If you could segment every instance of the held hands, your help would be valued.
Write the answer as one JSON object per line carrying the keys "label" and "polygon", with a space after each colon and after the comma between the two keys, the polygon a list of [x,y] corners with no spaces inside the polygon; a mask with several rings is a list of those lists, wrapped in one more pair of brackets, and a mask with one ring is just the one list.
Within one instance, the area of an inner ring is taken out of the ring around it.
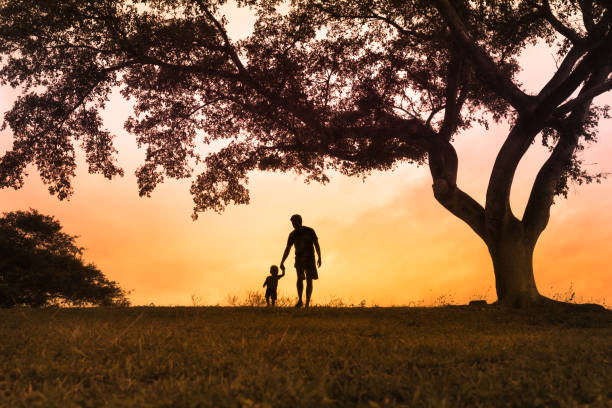
{"label": "held hands", "polygon": [[285,272],[285,267],[281,262],[280,267],[281,271],[282,269],[283,275]]}

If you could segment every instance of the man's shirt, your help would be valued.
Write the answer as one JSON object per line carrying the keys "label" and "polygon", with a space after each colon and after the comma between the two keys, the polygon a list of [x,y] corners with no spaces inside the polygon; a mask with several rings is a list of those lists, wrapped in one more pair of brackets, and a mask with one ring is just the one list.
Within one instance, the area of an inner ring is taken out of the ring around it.
{"label": "man's shirt", "polygon": [[289,234],[287,246],[293,245],[295,248],[295,256],[296,262],[307,261],[314,261],[314,245],[318,240],[315,232],[311,227],[302,226],[297,229],[295,229]]}

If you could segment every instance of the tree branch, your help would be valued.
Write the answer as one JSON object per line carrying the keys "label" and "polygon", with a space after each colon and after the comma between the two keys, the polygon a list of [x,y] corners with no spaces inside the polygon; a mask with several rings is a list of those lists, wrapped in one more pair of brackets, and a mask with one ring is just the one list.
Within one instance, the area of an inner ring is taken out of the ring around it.
{"label": "tree branch", "polygon": [[603,66],[607,66],[610,62],[610,56],[612,53],[612,35],[609,35],[595,47],[590,49],[569,75],[556,86],[539,104],[537,108],[537,116],[542,117],[549,116],[562,103],[575,92],[578,87],[591,76],[594,71]]}
{"label": "tree branch", "polygon": [[202,0],[195,0],[195,1],[208,18],[211,20],[224,41],[225,47],[231,59],[234,63],[239,71],[242,75],[248,76],[248,73],[231,42],[224,27],[214,16],[208,9],[205,5]]}
{"label": "tree branch", "polygon": [[573,44],[581,44],[584,40],[580,35],[570,28],[565,25],[558,19],[556,17],[552,11],[549,0],[544,0],[541,8],[544,12],[544,16],[554,29],[565,37],[569,39]]}
{"label": "tree branch", "polygon": [[436,200],[451,213],[465,222],[486,242],[485,212],[482,206],[471,197],[456,186],[458,162],[457,155],[455,150],[449,141],[437,134],[432,137],[428,152],[429,162],[429,166],[433,181],[432,189]]}
{"label": "tree branch", "polygon": [[[446,109],[445,105],[438,105],[440,106],[436,106],[432,107],[432,109],[425,122],[427,126],[430,126],[431,122],[437,113],[438,113],[444,109]],[[395,107],[394,105],[394,108],[398,109],[409,115],[413,116],[411,113],[400,107]]]}
{"label": "tree branch", "polygon": [[454,215],[462,220],[486,242],[485,212],[482,206],[469,195],[456,186],[448,186],[443,179],[438,179],[433,183],[434,196],[438,202]]}
{"label": "tree branch", "polygon": [[571,160],[576,147],[578,139],[575,133],[570,132],[568,133],[562,133],[560,138],[552,153],[540,170],[534,182],[522,220],[529,239],[535,243],[538,237],[545,228],[548,222],[551,207],[553,203],[555,189],[560,177]]}
{"label": "tree branch", "polygon": [[557,186],[561,177],[570,165],[578,143],[580,129],[592,102],[591,89],[597,88],[604,84],[610,84],[605,80],[609,72],[609,67],[603,66],[589,80],[581,93],[575,100],[580,99],[580,103],[576,103],[571,115],[563,121],[558,129],[560,137],[553,151],[536,176],[525,211],[522,222],[530,239],[535,243],[541,233],[547,225]]}
{"label": "tree branch", "polygon": [[436,7],[454,35],[454,38],[460,47],[468,54],[488,86],[495,92],[514,107],[518,112],[529,111],[533,108],[533,98],[526,94],[515,85],[509,77],[498,69],[497,65],[492,59],[482,48],[480,48],[470,36],[465,26],[458,15],[453,5],[447,0],[435,0]]}
{"label": "tree branch", "polygon": [[352,19],[375,20],[384,22],[395,28],[399,33],[405,36],[412,37],[423,40],[432,38],[430,36],[426,36],[413,30],[409,30],[399,24],[390,18],[377,13],[371,9],[368,8],[369,14],[364,13],[360,14],[352,13],[342,13],[336,8],[325,7],[324,5],[316,3],[310,4],[320,11],[338,19]]}
{"label": "tree branch", "polygon": [[459,82],[461,74],[462,62],[456,52],[454,52],[448,65],[447,82],[445,93],[446,102],[445,107],[444,117],[440,131],[440,136],[446,140],[450,140],[452,135],[456,130],[459,117],[463,102],[458,96]]}
{"label": "tree branch", "polygon": [[235,80],[237,79],[237,74],[216,69],[210,66],[173,64],[149,55],[141,55],[137,58],[137,62],[144,64],[148,64],[173,70],[199,74],[209,75],[214,77]]}
{"label": "tree branch", "polygon": [[577,62],[584,54],[584,48],[574,45],[565,56],[561,64],[553,76],[541,90],[537,96],[538,100],[542,100],[549,96],[558,86],[564,82],[571,73]]}
{"label": "tree branch", "polygon": [[486,195],[485,214],[487,223],[489,238],[496,239],[493,235],[501,231],[501,226],[507,221],[508,217],[513,217],[510,205],[510,193],[513,180],[516,169],[521,159],[542,127],[538,120],[532,116],[525,116],[518,119],[501,148],[496,158],[491,174]]}
{"label": "tree branch", "polygon": [[579,5],[582,12],[582,16],[584,25],[588,33],[592,33],[595,27],[593,16],[593,5],[591,1],[578,0]]}
{"label": "tree branch", "polygon": [[571,111],[577,106],[582,103],[604,93],[612,89],[612,80],[608,80],[588,89],[586,89],[582,92],[575,98],[565,103],[555,110],[555,114],[559,116],[565,115]]}
{"label": "tree branch", "polygon": [[79,95],[77,91],[73,96],[77,98],[75,103],[67,109],[60,121],[52,125],[46,127],[30,137],[33,140],[37,140],[42,136],[50,132],[57,131],[62,128],[62,127],[75,111],[84,105],[87,99],[96,88],[99,85],[105,81],[107,73],[111,73],[132,65],[134,63],[133,59],[113,66],[104,68],[94,72],[101,77],[99,77],[85,89],[86,90]]}
{"label": "tree branch", "polygon": [[403,27],[387,16],[382,16],[371,10],[370,9],[371,16],[368,16],[369,19],[374,19],[385,22],[393,27],[400,33],[403,35],[412,37],[424,40],[430,38],[429,36],[425,36],[412,30],[409,30]]}

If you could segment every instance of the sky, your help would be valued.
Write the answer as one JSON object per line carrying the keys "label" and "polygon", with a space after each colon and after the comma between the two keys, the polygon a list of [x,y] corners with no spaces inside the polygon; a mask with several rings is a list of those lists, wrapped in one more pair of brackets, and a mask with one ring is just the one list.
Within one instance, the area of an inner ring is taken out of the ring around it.
{"label": "sky", "polygon": [[[22,190],[0,189],[0,212],[31,208],[56,217],[70,234],[78,235],[78,244],[86,248],[83,258],[96,264],[106,276],[128,291],[133,305],[225,305],[230,295],[245,299],[247,292],[260,290],[270,265],[279,263],[291,228],[289,217],[298,212],[306,225],[316,229],[324,261],[314,288],[313,303],[324,304],[340,298],[347,304],[365,301],[367,305],[429,305],[450,302],[458,304],[479,298],[495,301],[493,267],[485,245],[468,226],[441,207],[433,197],[428,168],[405,164],[390,172],[378,172],[365,180],[333,174],[328,185],[307,184],[293,174],[253,172],[250,177],[251,204],[229,207],[221,214],[206,212],[193,222],[189,180],[167,180],[148,198],[139,198],[134,172],[145,156],[122,126],[132,107],[116,91],[103,114],[105,126],[115,134],[119,162],[126,176],[109,181],[98,175],[88,175],[82,152],[78,152],[80,166],[74,181],[75,193],[68,201],[60,201],[48,193],[33,167]],[[580,301],[612,302],[612,268],[608,256],[612,233],[612,178],[599,184],[573,186],[567,199],[558,198],[551,212],[551,221],[538,242],[534,257],[535,279],[540,292],[548,296],[566,298],[573,290]],[[505,124],[485,129],[476,127],[459,135],[454,142],[459,158],[458,186],[484,205],[487,182],[496,155],[509,129]],[[536,93],[556,67],[552,51],[542,44],[527,49],[520,60],[524,69],[518,78],[526,90]],[[536,173],[548,154],[538,143],[532,146],[519,165],[510,200],[515,214],[521,216]],[[600,121],[599,142],[583,154],[590,171],[612,173],[612,119]],[[253,18],[244,10],[227,9],[230,32],[235,39],[247,33]],[[279,295],[295,296],[295,275],[291,253],[286,276],[279,283]],[[0,90],[0,114],[9,110],[18,92],[4,86]],[[9,129],[0,132],[0,154],[12,145]],[[611,93],[598,98],[595,102],[612,104]]]}

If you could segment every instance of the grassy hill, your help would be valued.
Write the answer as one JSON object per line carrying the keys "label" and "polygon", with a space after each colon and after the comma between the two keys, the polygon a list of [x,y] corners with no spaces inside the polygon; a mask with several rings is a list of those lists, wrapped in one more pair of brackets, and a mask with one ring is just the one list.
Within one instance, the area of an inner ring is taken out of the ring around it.
{"label": "grassy hill", "polygon": [[45,309],[0,309],[0,407],[131,407],[196,407],[219,406],[235,407],[400,406],[612,406],[612,312],[567,311],[541,312],[456,307],[430,308],[313,308],[309,310],[250,308],[193,307],[149,308]]}

